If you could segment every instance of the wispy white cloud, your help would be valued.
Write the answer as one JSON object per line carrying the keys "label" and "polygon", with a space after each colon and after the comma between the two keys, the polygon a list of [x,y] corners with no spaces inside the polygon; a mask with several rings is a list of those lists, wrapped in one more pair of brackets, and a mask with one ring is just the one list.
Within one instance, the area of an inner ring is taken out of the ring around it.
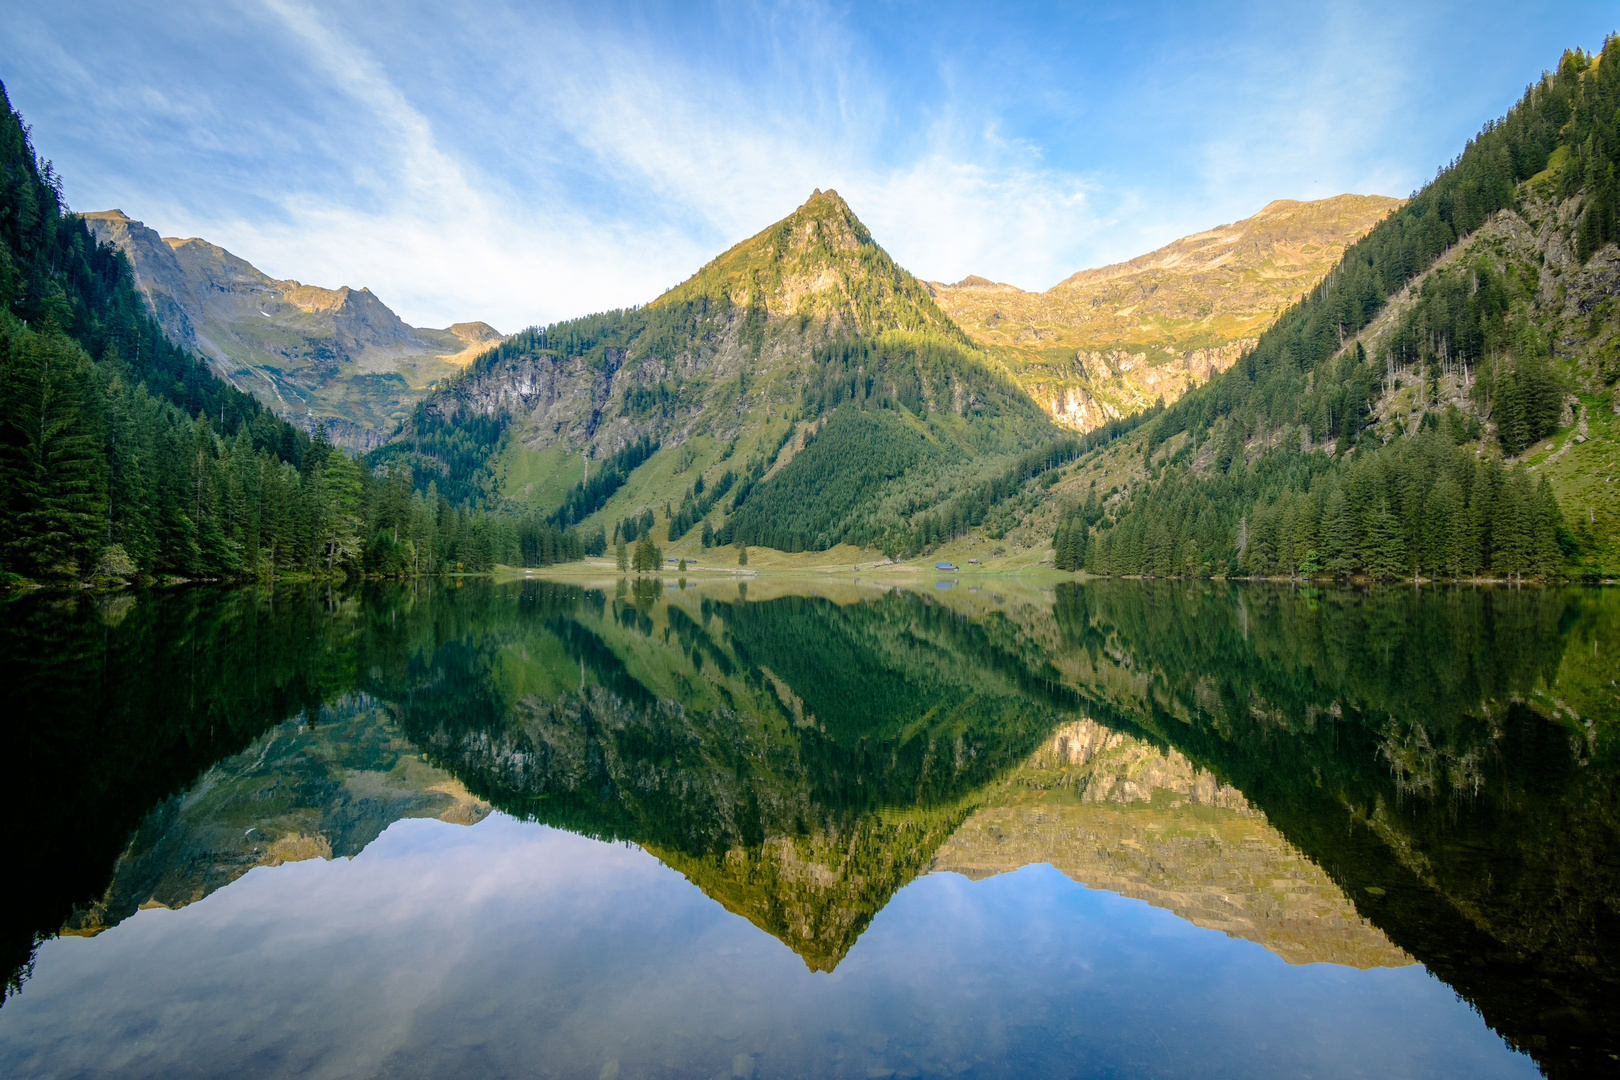
{"label": "wispy white cloud", "polygon": [[1488,19],[1458,19],[1461,10],[1361,0],[1303,8],[1262,0],[1215,9],[1168,4],[1003,13],[951,2],[850,9],[807,0],[731,5],[463,4],[405,0],[381,13],[372,5],[275,0],[192,6],[137,0],[114,15],[94,0],[41,1],[0,11],[0,33],[20,45],[5,78],[84,210],[116,205],[169,234],[206,236],[275,274],[325,285],[366,285],[417,325],[481,317],[505,329],[650,299],[727,246],[771,224],[818,187],[836,187],[901,263],[924,277],[952,280],[972,272],[1040,289],[1081,268],[1127,258],[1189,232],[1247,215],[1274,197],[1312,198],[1350,190],[1401,195],[1421,182],[1565,44],[1595,44],[1611,15],[1592,3],[1532,11],[1503,2]]}

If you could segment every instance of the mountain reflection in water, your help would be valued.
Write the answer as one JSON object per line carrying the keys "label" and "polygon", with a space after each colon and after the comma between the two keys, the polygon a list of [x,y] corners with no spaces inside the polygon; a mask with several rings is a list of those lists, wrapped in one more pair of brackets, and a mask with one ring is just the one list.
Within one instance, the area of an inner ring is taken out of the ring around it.
{"label": "mountain reflection in water", "polygon": [[[3,929],[16,973],[0,1021],[0,1066],[35,1074],[44,1032],[67,1022],[27,1011],[54,964],[50,934],[99,935],[142,908],[192,905],[258,867],[357,855],[401,818],[476,824],[491,812],[642,848],[723,907],[788,946],[811,972],[846,974],[866,930],[921,875],[947,870],[979,881],[1035,864],[1265,948],[1291,965],[1327,964],[1370,971],[1420,963],[1462,995],[1506,1041],[1556,1076],[1610,1070],[1616,1060],[1620,821],[1614,783],[1620,700],[1603,644],[1620,632],[1620,595],[1596,590],[1329,591],[1122,581],[1034,591],[893,591],[771,583],[678,590],[646,579],[590,587],[539,581],[369,587],[361,592],[196,590],[84,599],[27,598],[0,610],[8,682],[22,702],[7,730],[6,769],[38,815],[7,824],[18,877]],[[920,1035],[896,1071],[1017,1071],[1020,1049],[989,1036],[942,1057]],[[1034,1026],[1052,1054],[1070,1036],[1044,999]],[[854,1057],[800,1055],[804,1074],[847,1072]],[[1052,887],[1022,871],[1008,880],[1012,889]],[[1155,1070],[1189,1073],[1169,1050]],[[770,1071],[762,1050],[734,1063]],[[1252,1072],[1248,1045],[1226,1067]],[[697,1067],[672,1059],[659,1067],[681,1076]]]}

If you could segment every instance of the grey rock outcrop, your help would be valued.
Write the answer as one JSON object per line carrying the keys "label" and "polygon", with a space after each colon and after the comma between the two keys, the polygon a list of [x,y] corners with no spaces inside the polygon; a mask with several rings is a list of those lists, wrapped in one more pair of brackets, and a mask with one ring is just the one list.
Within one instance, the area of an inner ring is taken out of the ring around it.
{"label": "grey rock outcrop", "polygon": [[131,263],[137,285],[171,342],[205,356],[217,374],[246,392],[253,393],[282,416],[312,431],[323,424],[333,440],[363,451],[381,443],[436,381],[456,373],[502,335],[483,322],[463,322],[444,329],[413,328],[366,288],[327,289],[268,276],[237,255],[199,238],[166,238],[118,210],[82,214],[97,239],[122,251]]}

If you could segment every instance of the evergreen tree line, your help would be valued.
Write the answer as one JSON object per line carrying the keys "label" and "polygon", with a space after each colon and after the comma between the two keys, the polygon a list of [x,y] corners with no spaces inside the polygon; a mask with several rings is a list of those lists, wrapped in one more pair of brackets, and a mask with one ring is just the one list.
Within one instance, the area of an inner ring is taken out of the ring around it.
{"label": "evergreen tree line", "polygon": [[[913,516],[900,551],[901,557],[908,558],[934,544],[965,536],[971,528],[985,524],[991,512],[1004,502],[1019,494],[1031,479],[1047,490],[1055,484],[1061,467],[1093,451],[1107,446],[1120,437],[1157,418],[1163,408],[1162,401],[1148,409],[1124,418],[1111,420],[1103,426],[1079,435],[1064,436],[1025,452],[1003,473],[958,495],[942,508]],[[991,537],[998,539],[1005,532],[992,528]]]}
{"label": "evergreen tree line", "polygon": [[[639,574],[654,572],[663,568],[664,560],[661,547],[653,542],[649,531],[642,530],[635,542],[635,546],[631,550],[629,542],[621,538],[615,543],[616,565],[620,572],[631,570]],[[681,564],[684,570],[684,559]]]}
{"label": "evergreen tree line", "polygon": [[[1489,124],[1439,176],[1346,252],[1343,262],[1275,324],[1235,366],[1170,406],[1147,430],[1147,460],[1161,442],[1187,431],[1191,443],[1122,503],[1065,518],[1053,540],[1056,565],[1115,573],[1353,573],[1383,576],[1557,575],[1576,547],[1545,481],[1446,447],[1481,434],[1479,424],[1450,408],[1436,412],[1441,379],[1457,378],[1495,423],[1503,452],[1516,455],[1557,428],[1565,391],[1549,362],[1549,349],[1530,315],[1539,268],[1495,265],[1485,258],[1431,275],[1396,325],[1386,355],[1370,359],[1361,343],[1345,349],[1345,340],[1365,327],[1391,296],[1495,211],[1515,205],[1517,186],[1561,160],[1560,195],[1586,193],[1589,215],[1598,204],[1620,102],[1620,41],[1610,37],[1598,59],[1572,50],[1500,120]],[[1372,404],[1393,379],[1411,370],[1420,376],[1421,427],[1386,447],[1369,428]],[[1435,468],[1421,498],[1410,483],[1388,481],[1420,458]],[[1213,472],[1195,476],[1190,466],[1191,449],[1214,443]],[[1249,468],[1242,460],[1249,439],[1278,443]],[[1270,530],[1293,507],[1289,540],[1278,540]],[[1333,442],[1338,461],[1294,447]],[[1442,524],[1434,516],[1444,507],[1461,516]],[[1327,506],[1335,487],[1346,501]]]}
{"label": "evergreen tree line", "polygon": [[559,527],[568,527],[580,522],[600,508],[622,487],[631,472],[655,453],[661,445],[646,435],[638,440],[630,442],[603,463],[597,474],[579,487],[571,487],[565,497],[562,505],[549,516],[548,521]]}
{"label": "evergreen tree line", "polygon": [[[1582,214],[1575,234],[1577,257],[1583,265],[1604,245],[1620,239],[1620,190],[1616,187],[1615,164],[1620,157],[1620,65],[1620,41],[1613,37],[1607,39],[1595,65],[1587,68],[1578,90],[1568,97],[1568,129],[1561,140],[1567,156],[1559,172],[1557,194],[1560,200],[1579,195],[1583,197]],[[1566,55],[1560,74],[1567,68],[1578,72],[1582,55],[1578,52]]]}
{"label": "evergreen tree line", "polygon": [[643,509],[639,515],[627,516],[614,526],[613,543],[635,543],[640,537],[649,533],[656,522],[652,509]]}
{"label": "evergreen tree line", "polygon": [[261,576],[278,574],[427,573],[528,561],[531,566],[578,555],[579,541],[555,526],[457,509],[434,491],[408,499],[410,474],[398,469],[381,478],[318,436],[311,438],[212,374],[199,358],[171,345],[145,307],[124,256],[95,242],[83,220],[65,211],[53,170],[36,159],[27,130],[0,89],[0,463],[0,572],[32,578],[128,580],[144,576]]}
{"label": "evergreen tree line", "polygon": [[917,467],[947,457],[949,450],[933,443],[891,411],[882,409],[863,410],[860,403],[845,401],[790,462],[745,502],[732,502],[736,509],[714,534],[714,543],[766,546],[789,552],[824,550],[842,541],[857,544],[881,543],[890,531],[874,511],[877,493],[883,485]]}
{"label": "evergreen tree line", "polygon": [[[1555,149],[1577,147],[1563,173],[1567,183],[1584,184],[1587,174],[1606,177],[1616,109],[1620,106],[1620,41],[1610,38],[1597,62],[1578,50],[1566,53],[1558,68],[1530,87],[1504,118],[1488,124],[1434,180],[1347,250],[1341,263],[1298,303],[1288,310],[1231,369],[1175,402],[1149,433],[1155,443],[1187,430],[1202,436],[1222,417],[1234,417],[1240,431],[1261,433],[1307,423],[1318,437],[1356,431],[1363,395],[1378,385],[1385,373],[1344,368],[1340,354],[1346,338],[1363,330],[1392,296],[1495,211],[1515,205],[1517,184],[1545,170]],[[1447,336],[1424,334],[1405,339],[1394,363],[1468,361],[1487,354],[1492,342],[1489,325],[1502,317],[1490,307],[1500,301],[1488,293],[1462,329],[1453,325]],[[1412,348],[1419,341],[1427,343],[1428,353]],[[1523,279],[1503,295],[1526,287]]]}
{"label": "evergreen tree line", "polygon": [[1341,460],[1288,448],[1263,455],[1250,466],[1235,458],[1226,471],[1207,478],[1172,470],[1115,501],[1100,499],[1095,490],[1059,524],[1054,537],[1054,564],[1058,569],[1117,575],[1185,576],[1238,575],[1268,576],[1363,575],[1375,578],[1544,577],[1558,573],[1575,547],[1545,477],[1538,479],[1522,466],[1509,470],[1495,457],[1477,458],[1436,420],[1414,436]]}
{"label": "evergreen tree line", "polygon": [[[358,568],[371,575],[391,577],[490,571],[500,566],[540,567],[579,559],[606,549],[600,534],[583,541],[577,528],[561,528],[539,512],[517,513],[487,512],[455,504],[438,494],[431,480],[425,493],[415,491],[409,471],[399,466],[384,477],[356,466],[361,481],[360,520],[369,532],[359,550]],[[351,458],[335,451],[329,458],[346,471]]]}
{"label": "evergreen tree line", "polygon": [[704,528],[702,540],[704,548],[712,546],[714,533],[712,527],[705,519],[715,504],[725,497],[735,483],[736,477],[732,470],[728,468],[722,472],[713,484],[706,487],[703,477],[700,473],[683,497],[679,508],[670,520],[668,538],[671,543],[681,539],[697,522],[704,521]]}
{"label": "evergreen tree line", "polygon": [[500,500],[499,488],[490,466],[507,446],[510,418],[504,415],[448,415],[428,408],[426,402],[420,402],[414,407],[407,436],[376,448],[365,457],[369,465],[378,471],[409,470],[416,478],[418,489],[424,492],[431,481],[437,492],[455,505],[493,505]]}
{"label": "evergreen tree line", "polygon": [[[781,451],[792,438],[797,428],[797,424],[789,424],[766,455],[753,454],[741,474],[733,478],[730,469],[723,473],[714,487],[722,495],[725,488],[733,486],[729,509],[734,514],[746,501],[779,457]],[[729,532],[726,539],[720,539],[719,534],[706,522],[701,539],[706,549],[716,543],[732,543]],[[702,516],[698,511],[704,502],[694,499],[690,504],[684,498],[679,515],[691,515],[687,527]],[[816,442],[815,432],[807,432],[803,448],[807,448]],[[678,537],[679,533],[671,532],[670,536],[672,540]],[[719,500],[718,494],[709,504]]]}
{"label": "evergreen tree line", "polygon": [[1156,418],[1158,407],[1080,435],[1063,435],[1017,455],[1000,472],[939,504],[912,505],[905,518],[886,517],[875,509],[875,495],[895,479],[913,471],[952,463],[955,448],[929,440],[886,408],[864,409],[858,400],[846,397],[816,435],[808,438],[797,456],[745,503],[751,485],[746,478],[733,503],[733,513],[711,536],[705,525],[706,543],[767,546],[790,552],[824,550],[839,543],[877,547],[891,558],[910,557],[928,546],[956,537],[983,523],[993,508],[1021,491],[1028,481],[1048,475],[1055,481],[1058,468]]}
{"label": "evergreen tree line", "polygon": [[926,333],[888,333],[877,336],[844,336],[815,347],[801,391],[801,413],[809,420],[836,409],[847,400],[862,409],[890,409],[901,407],[922,418],[934,410],[975,417],[1038,415],[1038,408],[1005,375],[992,369],[975,349],[955,340]]}
{"label": "evergreen tree line", "polygon": [[1418,404],[1428,409],[1441,398],[1441,379],[1454,379],[1467,387],[1470,396],[1495,423],[1503,453],[1515,456],[1556,429],[1567,390],[1550,365],[1550,350],[1529,312],[1540,278],[1538,267],[1510,265],[1500,272],[1484,254],[1471,264],[1435,271],[1426,278],[1415,303],[1403,313],[1390,337],[1384,376],[1390,378],[1414,369],[1419,375]]}

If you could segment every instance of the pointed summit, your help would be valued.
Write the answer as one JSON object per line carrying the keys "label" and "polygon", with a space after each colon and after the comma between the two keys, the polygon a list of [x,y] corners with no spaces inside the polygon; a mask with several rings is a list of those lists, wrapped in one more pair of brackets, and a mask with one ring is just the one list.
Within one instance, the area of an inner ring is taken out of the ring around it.
{"label": "pointed summit", "polygon": [[925,285],[893,261],[836,191],[817,189],[794,213],[716,257],[685,282],[653,301],[654,307],[704,299],[745,308],[769,318],[797,317],[822,321],[831,330],[872,335],[890,330],[934,331],[965,341],[963,333],[935,303]]}

